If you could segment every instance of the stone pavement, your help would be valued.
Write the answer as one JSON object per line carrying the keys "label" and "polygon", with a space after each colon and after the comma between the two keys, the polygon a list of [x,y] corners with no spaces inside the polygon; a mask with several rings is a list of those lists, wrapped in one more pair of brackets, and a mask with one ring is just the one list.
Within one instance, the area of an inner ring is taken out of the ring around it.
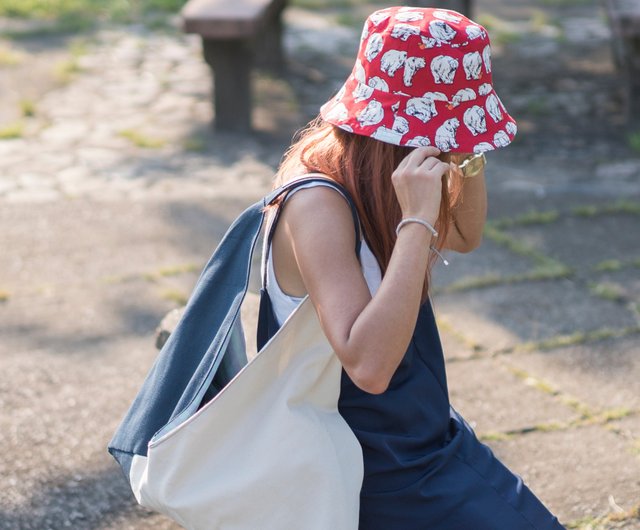
{"label": "stone pavement", "polygon": [[[0,140],[0,278],[0,529],[176,529],[168,519],[138,507],[105,446],[155,357],[154,329],[166,311],[185,303],[201,269],[228,226],[244,207],[269,189],[271,175],[292,134],[338,86],[350,68],[363,15],[359,9],[335,12],[291,7],[286,17],[289,72],[282,80],[256,73],[256,135],[238,136],[210,132],[209,75],[201,59],[198,41],[175,32],[133,27],[106,27],[67,53],[63,44],[38,53],[20,40],[9,44],[21,63],[0,66],[1,85],[15,89],[0,105],[3,120],[22,119],[23,131],[18,138]],[[568,527],[587,530],[640,527],[640,159],[624,142],[605,27],[592,2],[550,7],[535,19],[524,2],[503,4],[496,0],[483,3],[482,22],[494,24],[496,82],[506,104],[520,122],[520,136],[509,149],[491,154],[487,171],[489,219],[481,247],[469,255],[449,253],[450,266],[435,266],[433,302],[446,355],[451,401],[498,456],[515,471]],[[36,111],[24,119],[14,117],[23,81],[60,59],[64,76],[29,94]],[[513,38],[516,28],[526,28],[526,39]],[[548,65],[549,78],[535,66]]]}

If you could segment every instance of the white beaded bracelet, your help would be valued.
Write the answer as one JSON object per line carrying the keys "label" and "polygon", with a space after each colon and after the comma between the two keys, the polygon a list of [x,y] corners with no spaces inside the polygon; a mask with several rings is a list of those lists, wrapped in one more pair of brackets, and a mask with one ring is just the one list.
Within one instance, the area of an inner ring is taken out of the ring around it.
{"label": "white beaded bracelet", "polygon": [[[399,235],[399,232],[403,225],[413,222],[421,224],[431,231],[434,237],[438,237],[438,233],[432,225],[423,219],[411,217],[401,220],[396,229],[396,235]],[[442,260],[446,267],[450,264],[434,246],[430,246],[430,249],[436,253]]]}
{"label": "white beaded bracelet", "polygon": [[406,224],[413,222],[421,224],[427,228],[433,235],[433,237],[437,237],[438,233],[434,227],[431,224],[424,220],[416,217],[409,217],[401,220],[397,226],[396,231],[396,235],[398,235],[401,228]]}

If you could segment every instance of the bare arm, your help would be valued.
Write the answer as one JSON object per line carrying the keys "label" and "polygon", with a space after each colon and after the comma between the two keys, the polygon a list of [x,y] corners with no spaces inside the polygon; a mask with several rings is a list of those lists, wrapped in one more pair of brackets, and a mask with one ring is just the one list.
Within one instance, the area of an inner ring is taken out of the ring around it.
{"label": "bare arm", "polygon": [[[379,288],[372,299],[354,251],[355,245],[354,229],[350,210],[343,198],[334,191],[321,186],[299,191],[288,202],[281,219],[290,240],[302,281],[317,311],[322,328],[348,374],[357,386],[370,393],[381,393],[386,389],[410,342],[416,323],[427,265],[431,235],[425,227],[412,223],[402,228],[394,248],[389,265]],[[405,216],[421,217],[434,224],[438,210],[441,190],[441,177],[448,166],[433,158],[425,159],[426,155],[438,151],[431,148],[424,148],[407,167],[394,176],[394,185]]]}

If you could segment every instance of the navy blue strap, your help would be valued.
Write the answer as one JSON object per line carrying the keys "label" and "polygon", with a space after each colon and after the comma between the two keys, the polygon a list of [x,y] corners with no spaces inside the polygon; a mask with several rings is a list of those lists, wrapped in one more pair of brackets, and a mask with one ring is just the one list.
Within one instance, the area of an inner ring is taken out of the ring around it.
{"label": "navy blue strap", "polygon": [[266,286],[267,268],[267,262],[274,233],[284,203],[291,192],[300,186],[312,182],[324,182],[342,194],[347,201],[350,207],[354,223],[356,240],[355,249],[356,255],[359,259],[361,244],[361,231],[358,213],[354,202],[351,196],[344,186],[326,177],[303,177],[291,181],[278,188],[264,198],[264,206],[270,205],[279,197],[283,194],[285,194],[283,201],[278,206],[276,210],[270,226],[269,232],[266,236],[265,256],[263,258],[265,265],[263,275],[263,286]]}

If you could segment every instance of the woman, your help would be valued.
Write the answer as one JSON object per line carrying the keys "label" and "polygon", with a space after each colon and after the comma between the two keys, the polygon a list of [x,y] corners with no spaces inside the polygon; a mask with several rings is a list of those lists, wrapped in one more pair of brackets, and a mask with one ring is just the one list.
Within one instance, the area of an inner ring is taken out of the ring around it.
{"label": "woman", "polygon": [[[321,108],[321,115],[306,128],[287,153],[273,187],[314,172],[341,184],[344,193],[316,182],[297,188],[278,204],[265,242],[264,285],[260,316],[264,341],[272,335],[307,293],[317,311],[321,326],[343,366],[339,410],[362,445],[365,471],[361,493],[360,528],[364,530],[480,530],[559,529],[563,527],[516,475],[509,471],[475,435],[471,428],[449,403],[443,355],[429,295],[430,271],[442,248],[468,253],[479,245],[486,212],[486,196],[482,166],[483,152],[508,145],[515,134],[516,126],[492,88],[489,39],[485,29],[453,10],[390,7],[374,13],[366,20],[356,65],[340,92]],[[359,242],[354,220],[358,219],[365,238]]]}

